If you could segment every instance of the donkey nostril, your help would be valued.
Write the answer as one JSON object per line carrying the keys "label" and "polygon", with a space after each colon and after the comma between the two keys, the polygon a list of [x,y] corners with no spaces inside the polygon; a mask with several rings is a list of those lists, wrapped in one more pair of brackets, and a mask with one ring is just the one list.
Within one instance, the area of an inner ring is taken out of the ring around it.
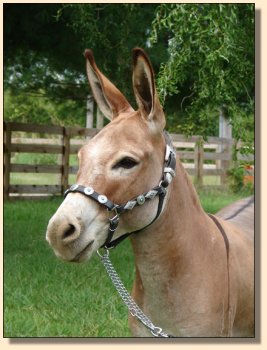
{"label": "donkey nostril", "polygon": [[75,233],[76,229],[74,225],[70,224],[69,224],[67,229],[64,232],[62,236],[63,239],[65,239],[71,236]]}

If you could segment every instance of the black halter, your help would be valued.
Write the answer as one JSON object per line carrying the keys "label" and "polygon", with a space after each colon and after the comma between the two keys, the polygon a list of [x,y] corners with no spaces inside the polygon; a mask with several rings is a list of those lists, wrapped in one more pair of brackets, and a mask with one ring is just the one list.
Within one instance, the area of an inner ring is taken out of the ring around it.
{"label": "black halter", "polygon": [[[165,132],[166,146],[165,158],[162,177],[159,185],[153,188],[149,191],[140,195],[124,204],[118,205],[109,200],[106,196],[98,193],[91,187],[87,187],[77,184],[72,185],[64,194],[64,198],[71,192],[78,192],[94,200],[100,204],[106,207],[108,211],[112,211],[115,213],[114,217],[109,219],[110,224],[109,226],[107,238],[105,242],[102,246],[106,249],[114,248],[122,241],[130,235],[137,233],[149,226],[158,218],[161,213],[165,196],[167,192],[167,188],[175,175],[176,160],[176,156],[172,146],[169,135]],[[125,212],[131,210],[136,206],[142,206],[146,201],[151,200],[157,196],[159,196],[158,209],[155,218],[145,227],[139,230],[127,233],[112,241],[113,236],[118,226],[120,215]]]}

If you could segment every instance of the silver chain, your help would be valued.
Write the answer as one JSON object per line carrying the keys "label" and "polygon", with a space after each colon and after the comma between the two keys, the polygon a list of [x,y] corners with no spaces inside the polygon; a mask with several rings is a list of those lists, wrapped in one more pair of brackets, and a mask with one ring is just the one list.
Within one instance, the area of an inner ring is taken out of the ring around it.
{"label": "silver chain", "polygon": [[107,249],[102,256],[97,250],[97,253],[101,260],[109,276],[117,291],[129,310],[132,316],[137,317],[139,321],[148,328],[151,332],[153,336],[158,337],[162,337],[167,338],[172,337],[165,333],[160,327],[156,327],[147,316],[146,316],[133,299],[123,284],[120,278],[112,264],[112,263],[109,257],[109,251]]}

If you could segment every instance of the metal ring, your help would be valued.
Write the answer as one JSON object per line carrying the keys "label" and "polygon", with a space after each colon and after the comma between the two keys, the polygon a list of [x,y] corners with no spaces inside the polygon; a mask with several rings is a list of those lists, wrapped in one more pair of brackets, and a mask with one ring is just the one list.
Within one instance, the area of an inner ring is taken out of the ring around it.
{"label": "metal ring", "polygon": [[101,258],[103,258],[105,256],[109,256],[109,250],[105,249],[105,251],[103,255],[100,255],[102,254],[98,251],[100,250],[97,250],[97,255]]}

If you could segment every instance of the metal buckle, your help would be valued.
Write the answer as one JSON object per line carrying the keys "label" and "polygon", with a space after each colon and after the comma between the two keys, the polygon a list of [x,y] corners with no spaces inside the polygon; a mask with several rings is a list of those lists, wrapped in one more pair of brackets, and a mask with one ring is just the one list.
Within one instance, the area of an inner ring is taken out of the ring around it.
{"label": "metal buckle", "polygon": [[113,221],[114,220],[119,219],[119,212],[118,214],[117,209],[118,205],[116,205],[110,210],[111,209],[107,209],[108,212],[110,212],[114,211],[115,213],[114,217],[110,218],[109,217],[109,221]]}
{"label": "metal buckle", "polygon": [[113,217],[109,218],[110,225],[109,230],[110,231],[115,232],[117,228],[119,221],[120,216],[119,215],[117,211],[116,206],[112,209],[113,212],[113,210],[115,211],[115,215]]}

